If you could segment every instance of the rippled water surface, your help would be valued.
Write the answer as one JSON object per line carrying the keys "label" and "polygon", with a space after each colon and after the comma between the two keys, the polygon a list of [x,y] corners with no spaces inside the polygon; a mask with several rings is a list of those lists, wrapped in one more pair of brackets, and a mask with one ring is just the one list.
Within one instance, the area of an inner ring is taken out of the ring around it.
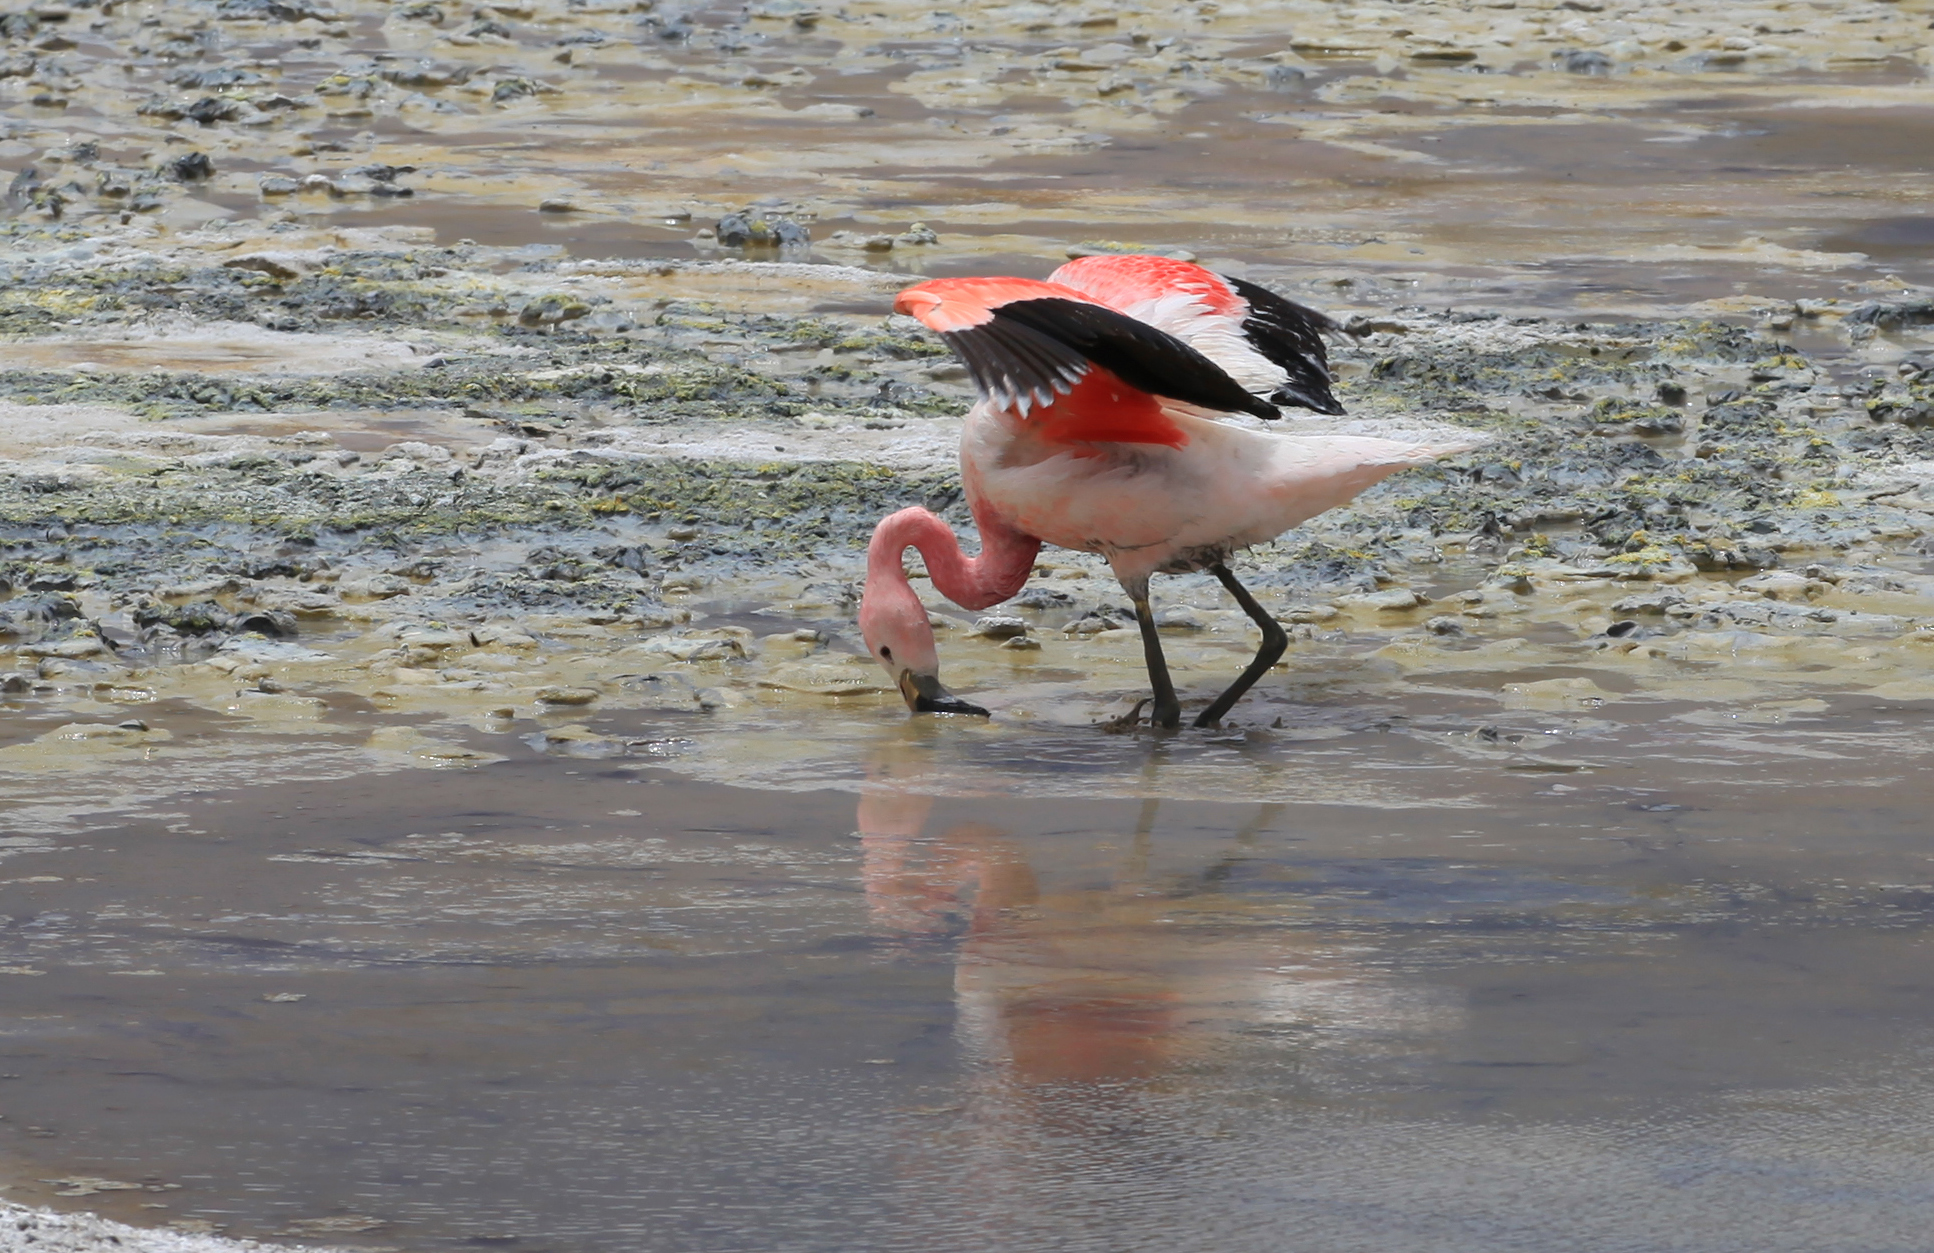
{"label": "rippled water surface", "polygon": [[[1126,1248],[1309,1249],[1909,1249],[1934,1221],[1928,1061],[1928,705],[1801,701],[1726,713],[1666,702],[1641,715],[1489,710],[1446,698],[1412,707],[1284,706],[1285,730],[1159,740],[1077,731],[1002,737],[984,726],[857,712],[814,749],[825,786],[792,772],[782,792],[694,781],[686,766],[520,754],[472,769],[351,774],[326,746],[370,731],[354,716],[327,723],[261,768],[295,780],[172,794],[147,817],[7,844],[3,1163],[23,1195],[127,1218],[380,1247],[580,1250]],[[599,724],[639,742],[692,742],[692,720],[629,714]],[[1327,779],[1336,799],[1270,804],[1237,799],[1262,779]],[[1165,785],[1220,762],[1228,802],[1159,800]],[[801,720],[763,734],[812,737]]]}

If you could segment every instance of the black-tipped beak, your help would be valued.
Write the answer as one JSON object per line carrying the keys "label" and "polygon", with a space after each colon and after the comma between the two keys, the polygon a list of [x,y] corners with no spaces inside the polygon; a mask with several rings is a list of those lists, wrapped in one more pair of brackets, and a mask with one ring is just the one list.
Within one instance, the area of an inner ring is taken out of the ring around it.
{"label": "black-tipped beak", "polygon": [[990,717],[989,711],[952,695],[940,683],[937,676],[918,674],[904,670],[899,677],[898,684],[911,710],[917,713],[934,713],[968,715]]}

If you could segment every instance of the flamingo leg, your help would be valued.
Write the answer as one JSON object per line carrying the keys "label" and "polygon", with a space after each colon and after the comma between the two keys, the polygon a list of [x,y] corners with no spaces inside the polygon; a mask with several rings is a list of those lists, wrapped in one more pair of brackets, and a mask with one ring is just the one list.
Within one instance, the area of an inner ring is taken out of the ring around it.
{"label": "flamingo leg", "polygon": [[1166,663],[1144,582],[1141,587],[1128,589],[1134,606],[1143,641],[1146,662],[1154,698],[1150,718],[1151,725],[1171,729],[1179,725],[1181,710]]}
{"label": "flamingo leg", "polygon": [[[1219,725],[1220,720],[1247,691],[1280,659],[1287,647],[1288,636],[1281,626],[1237,580],[1225,565],[1218,563],[1208,567],[1262,631],[1262,643],[1255,658],[1231,686],[1197,717],[1193,725],[1199,728]],[[1145,626],[1144,633],[1146,639],[1149,630]]]}

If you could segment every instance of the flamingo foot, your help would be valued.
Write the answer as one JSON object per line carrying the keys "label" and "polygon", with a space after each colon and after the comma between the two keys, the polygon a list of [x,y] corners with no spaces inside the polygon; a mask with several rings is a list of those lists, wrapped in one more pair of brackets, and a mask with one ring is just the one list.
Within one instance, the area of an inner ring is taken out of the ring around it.
{"label": "flamingo foot", "polygon": [[1140,723],[1143,709],[1150,703],[1150,698],[1142,698],[1126,713],[1097,725],[1100,730],[1112,734],[1121,734],[1135,729]]}
{"label": "flamingo foot", "polygon": [[1171,690],[1168,694],[1168,698],[1165,702],[1159,693],[1155,699],[1153,708],[1150,715],[1150,726],[1173,730],[1179,727],[1181,714],[1180,703]]}
{"label": "flamingo foot", "polygon": [[1231,686],[1195,719],[1193,725],[1198,728],[1220,727],[1221,719],[1248,690],[1281,659],[1289,639],[1281,626],[1258,603],[1223,564],[1217,563],[1208,567],[1262,631],[1262,642],[1256,657]]}
{"label": "flamingo foot", "polygon": [[1180,704],[1168,670],[1150,605],[1145,580],[1138,587],[1129,588],[1144,646],[1145,658],[1153,691],[1153,709],[1150,716],[1151,726],[1174,730],[1180,723]]}

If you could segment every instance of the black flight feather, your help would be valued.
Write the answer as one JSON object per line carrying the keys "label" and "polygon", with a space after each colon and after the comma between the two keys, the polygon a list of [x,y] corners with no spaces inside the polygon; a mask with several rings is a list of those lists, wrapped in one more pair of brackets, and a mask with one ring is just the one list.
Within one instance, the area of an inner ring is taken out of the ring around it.
{"label": "black flight feather", "polygon": [[1224,279],[1251,309],[1241,328],[1256,350],[1287,373],[1289,377],[1269,398],[1276,403],[1304,407],[1323,414],[1340,415],[1346,412],[1332,393],[1326,346],[1321,333],[1336,330],[1338,325],[1325,314],[1284,298],[1262,286],[1224,275]]}
{"label": "black flight feather", "polygon": [[1214,362],[1171,334],[1104,307],[1053,296],[1012,301],[996,307],[989,322],[941,335],[961,358],[983,394],[1008,402],[1030,394],[1044,404],[1057,392],[1065,392],[1091,365],[1106,369],[1135,389],[1216,412],[1241,412],[1272,420],[1280,416],[1274,406],[1251,395]]}

